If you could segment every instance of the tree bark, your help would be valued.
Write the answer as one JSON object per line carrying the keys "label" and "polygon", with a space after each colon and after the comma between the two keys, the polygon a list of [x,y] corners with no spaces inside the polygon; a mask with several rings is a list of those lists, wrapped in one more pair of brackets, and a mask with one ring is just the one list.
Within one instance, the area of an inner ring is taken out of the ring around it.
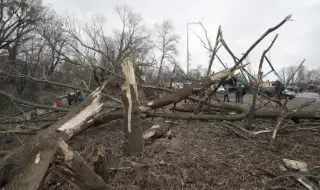
{"label": "tree bark", "polygon": [[124,155],[131,155],[143,151],[144,144],[143,137],[143,132],[141,126],[141,122],[139,108],[137,88],[133,66],[131,61],[127,58],[122,65],[123,72],[125,76],[126,80],[122,88],[122,93],[121,95],[124,107],[124,133],[125,137],[124,142]]}
{"label": "tree bark", "polygon": [[[202,108],[201,110],[204,112],[208,112],[213,110],[216,111],[229,112],[233,111],[241,113],[245,112],[245,109],[241,106],[237,104],[217,103],[213,103],[215,104],[210,104],[210,108],[206,107]],[[177,104],[176,107],[176,111],[185,112],[192,112],[197,105],[198,104],[186,103],[184,104]]]}
{"label": "tree bark", "polygon": [[[248,114],[247,113],[243,113],[230,115],[221,115],[203,114],[195,115],[188,113],[177,113],[173,114],[155,113],[154,114],[150,113],[146,113],[146,114],[142,116],[149,117],[162,117],[178,119],[191,120],[231,120],[229,121],[236,120],[241,120],[246,118]],[[309,109],[297,111],[287,116],[286,118],[291,118],[310,119],[315,119],[319,120],[320,118],[320,111],[316,109],[310,109],[309,107]],[[254,113],[254,118],[266,118],[264,119],[273,118],[278,118],[281,114],[281,110],[275,110],[261,109],[263,110],[259,110]],[[194,108],[192,107],[183,107],[183,105],[176,106],[176,110],[182,110],[185,112],[192,112]]]}
{"label": "tree bark", "polygon": [[103,145],[99,145],[97,148],[97,149],[94,162],[93,161],[94,168],[94,172],[100,176],[101,176],[103,180],[107,183],[109,179],[110,161],[109,161],[107,153],[104,146]]}
{"label": "tree bark", "polygon": [[63,168],[65,172],[63,172],[66,177],[71,184],[77,188],[85,190],[105,190],[110,189],[103,179],[94,172],[87,163],[79,154],[80,153],[75,152],[67,145],[65,141],[61,140],[60,140],[59,144],[59,148],[61,149],[64,156],[64,166]]}
{"label": "tree bark", "polygon": [[[91,94],[80,104],[60,120],[55,123],[45,130],[42,131],[24,144],[2,159],[0,163],[0,183],[1,181],[0,187],[5,187],[5,189],[28,189],[32,190],[38,188],[46,173],[49,166],[58,147],[58,143],[60,139],[66,141],[96,123],[96,121],[101,122],[101,118],[107,119],[103,121],[108,122],[108,119],[117,118],[112,116],[108,117],[104,115],[104,117],[98,113],[104,110],[105,99],[103,97],[102,92],[106,86],[104,85],[96,90]],[[107,109],[104,113],[112,110],[113,109]]]}

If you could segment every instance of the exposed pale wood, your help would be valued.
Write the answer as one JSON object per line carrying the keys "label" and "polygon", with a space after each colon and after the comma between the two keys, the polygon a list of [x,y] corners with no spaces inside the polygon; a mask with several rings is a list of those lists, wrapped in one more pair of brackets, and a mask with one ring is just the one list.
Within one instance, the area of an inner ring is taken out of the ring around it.
{"label": "exposed pale wood", "polygon": [[148,140],[154,138],[159,138],[165,136],[169,131],[172,128],[173,124],[172,122],[168,121],[160,125],[158,124],[153,125],[153,126],[144,132],[143,136],[144,140]]}
{"label": "exposed pale wood", "polygon": [[143,137],[143,133],[141,125],[138,97],[137,88],[133,66],[132,62],[127,58],[126,58],[122,64],[123,73],[124,73],[126,80],[122,87],[122,91],[121,95],[124,107],[124,137],[125,137],[124,144],[124,153],[127,155],[131,155],[143,151],[144,144]]}
{"label": "exposed pale wood", "polygon": [[[102,96],[103,85],[91,94],[80,104],[64,117],[46,129],[41,131],[34,137],[24,143],[24,144],[2,159],[0,163],[0,172],[5,175],[0,176],[1,186],[7,189],[19,190],[22,189],[31,189],[29,190],[37,189],[44,177],[58,147],[58,141],[61,139],[65,141],[71,138],[96,123],[106,122],[121,116],[114,117],[114,115],[106,116],[108,111],[112,111],[112,109],[102,109],[102,106],[106,99]],[[97,114],[97,112],[105,113],[103,115]],[[79,117],[80,114],[83,117]]]}

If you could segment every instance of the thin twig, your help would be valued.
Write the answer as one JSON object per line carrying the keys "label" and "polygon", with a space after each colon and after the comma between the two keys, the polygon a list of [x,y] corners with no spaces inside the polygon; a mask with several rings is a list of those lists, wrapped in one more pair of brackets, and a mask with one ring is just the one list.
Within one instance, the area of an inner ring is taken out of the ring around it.
{"label": "thin twig", "polygon": [[20,142],[21,146],[24,145],[23,143],[18,136],[15,136],[17,135],[13,132],[11,132],[18,140]]}

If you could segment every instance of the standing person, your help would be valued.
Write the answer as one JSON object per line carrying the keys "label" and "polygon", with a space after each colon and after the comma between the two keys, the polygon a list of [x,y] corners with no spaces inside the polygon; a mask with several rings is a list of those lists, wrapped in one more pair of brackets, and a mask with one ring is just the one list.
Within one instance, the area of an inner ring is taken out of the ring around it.
{"label": "standing person", "polygon": [[229,101],[229,96],[228,98],[229,90],[229,86],[227,85],[225,85],[224,88],[225,89],[224,94],[224,100],[222,101],[226,101],[226,98],[228,103]]}
{"label": "standing person", "polygon": [[69,93],[68,93],[68,98],[67,96],[68,104],[68,108],[70,108],[72,104],[73,98],[73,94]]}
{"label": "standing person", "polygon": [[246,93],[246,90],[244,85],[241,86],[242,90],[241,99],[241,105],[243,102],[243,98]]}
{"label": "standing person", "polygon": [[284,86],[279,82],[281,81],[276,81],[275,88],[275,93],[276,99],[281,100],[282,91],[284,90]]}
{"label": "standing person", "polygon": [[236,103],[242,103],[242,99],[243,89],[241,85],[238,85],[236,91]]}
{"label": "standing person", "polygon": [[238,84],[236,87],[236,94],[235,92],[236,96],[236,103],[240,103],[240,97],[239,99],[240,95],[240,91],[239,86]]}

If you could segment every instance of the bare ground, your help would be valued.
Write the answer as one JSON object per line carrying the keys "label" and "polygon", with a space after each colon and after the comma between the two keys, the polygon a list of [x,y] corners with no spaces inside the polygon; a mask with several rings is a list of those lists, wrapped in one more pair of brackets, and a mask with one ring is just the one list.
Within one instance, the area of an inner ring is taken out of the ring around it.
{"label": "bare ground", "polygon": [[[319,131],[285,131],[280,133],[274,147],[269,148],[267,142],[271,134],[261,134],[254,137],[252,142],[235,135],[235,134],[222,126],[221,123],[209,122],[199,122],[195,121],[189,122],[181,121],[181,123],[176,125],[172,130],[172,138],[167,138],[157,139],[152,142],[146,143],[144,154],[125,158],[122,155],[123,136],[121,123],[114,122],[104,126],[92,128],[72,140],[71,145],[76,150],[89,162],[93,161],[92,154],[96,146],[102,144],[106,147],[111,164],[109,184],[118,189],[126,189],[130,188],[139,189],[257,189],[283,187],[289,186],[299,188],[298,184],[292,179],[284,176],[284,172],[280,170],[283,158],[305,161],[309,168],[314,168],[319,167],[320,153],[319,154],[320,143]],[[261,125],[265,125],[265,121],[261,121],[256,123],[258,127]],[[156,119],[153,123],[161,123],[163,119]],[[68,189],[66,184],[57,189]],[[270,128],[275,122],[269,121]],[[295,128],[292,123],[288,127]],[[150,126],[150,124],[145,123],[145,126]],[[50,186],[55,186],[53,182]]]}

